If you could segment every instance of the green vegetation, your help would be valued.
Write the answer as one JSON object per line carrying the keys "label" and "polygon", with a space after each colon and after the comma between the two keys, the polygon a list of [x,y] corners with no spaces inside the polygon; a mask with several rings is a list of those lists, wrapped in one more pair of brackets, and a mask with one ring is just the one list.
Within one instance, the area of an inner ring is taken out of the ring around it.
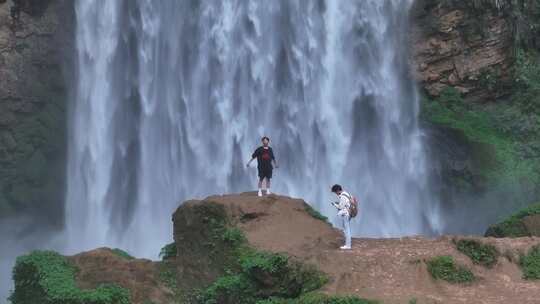
{"label": "green vegetation", "polygon": [[523,180],[540,181],[539,171],[540,165],[535,159],[525,158],[520,152],[521,143],[501,129],[502,123],[496,119],[501,117],[503,111],[502,107],[489,108],[474,104],[466,104],[461,95],[455,88],[446,87],[435,101],[423,100],[423,106],[422,117],[426,120],[437,125],[441,125],[462,132],[469,142],[471,147],[471,156],[480,174],[493,186],[503,183],[508,184],[519,182]]}
{"label": "green vegetation", "polygon": [[236,247],[241,245],[245,243],[246,239],[242,231],[239,229],[235,227],[229,227],[224,229],[226,230],[224,231],[222,236],[222,240],[232,246]]}
{"label": "green vegetation", "polygon": [[[472,184],[476,185],[479,180],[483,188],[494,189],[503,185],[505,189],[519,189],[523,193],[535,193],[540,183],[540,64],[537,53],[532,50],[525,51],[521,49],[516,52],[516,61],[514,67],[514,82],[512,86],[513,90],[508,102],[477,103],[465,102],[462,95],[455,87],[446,87],[436,99],[423,98],[421,115],[422,119],[436,125],[442,126],[456,131],[463,136],[470,151],[470,158],[473,164],[466,170],[475,170],[466,174],[461,179],[455,176],[450,176],[450,182],[461,189],[469,189]],[[485,70],[478,78],[487,91],[499,87],[498,76]],[[474,182],[467,179],[469,174],[475,175]]]}
{"label": "green vegetation", "polygon": [[458,265],[457,266],[452,256],[439,256],[433,258],[427,262],[428,270],[434,279],[441,279],[447,281],[451,283],[469,283],[475,280],[474,274],[468,269],[463,266]]}
{"label": "green vegetation", "polygon": [[540,204],[535,204],[523,209],[512,215],[500,223],[491,226],[486,233],[486,236],[501,237],[519,237],[530,236],[531,234],[527,229],[522,220],[524,218],[528,216],[540,214]]}
{"label": "green vegetation", "polygon": [[522,269],[523,273],[523,278],[531,280],[536,280],[540,279],[540,244],[531,248],[527,255],[523,255],[520,259],[520,265]]}
{"label": "green vegetation", "polygon": [[463,239],[456,242],[456,246],[458,250],[469,257],[474,263],[487,267],[492,267],[497,261],[499,254],[497,250],[493,245],[487,244],[483,244],[477,240],[467,239]]}
{"label": "green vegetation", "polygon": [[318,289],[327,282],[326,276],[314,268],[290,259],[286,255],[258,251],[251,248],[244,243],[236,248],[237,266],[227,274],[219,278],[207,288],[198,295],[198,302],[206,304],[229,303],[249,304],[272,297],[285,298],[295,298],[304,293]]}
{"label": "green vegetation", "polygon": [[418,299],[414,298],[409,300],[409,304],[417,304],[417,300]]}
{"label": "green vegetation", "polygon": [[166,260],[171,258],[176,257],[177,253],[177,249],[176,244],[175,242],[171,243],[170,243],[164,246],[160,251],[159,257],[163,259],[161,260]]}
{"label": "green vegetation", "polygon": [[27,255],[18,257],[13,272],[13,279],[15,283],[15,290],[11,296],[10,299],[13,304],[33,304],[37,303],[48,304],[130,304],[130,295],[128,290],[112,285],[104,285],[92,290],[82,290],[77,287],[74,277],[76,270],[64,257],[55,252],[49,251],[35,251]]}
{"label": "green vegetation", "polygon": [[324,222],[328,222],[328,218],[320,213],[320,212],[314,209],[311,205],[307,204],[305,204],[305,211],[314,218],[320,220]]}
{"label": "green vegetation", "polygon": [[112,248],[112,252],[118,256],[126,259],[130,260],[134,259],[134,257],[130,255],[130,254],[123,250],[118,248],[114,248],[113,250]]}

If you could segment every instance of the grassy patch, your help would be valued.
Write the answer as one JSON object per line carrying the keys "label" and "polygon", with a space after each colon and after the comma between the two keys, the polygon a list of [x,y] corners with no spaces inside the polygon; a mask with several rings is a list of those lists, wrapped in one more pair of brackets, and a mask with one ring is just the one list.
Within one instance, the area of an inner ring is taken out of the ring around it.
{"label": "grassy patch", "polygon": [[314,209],[311,205],[307,204],[305,204],[305,211],[314,218],[320,220],[324,222],[328,222],[328,218],[320,213],[320,212]]}
{"label": "grassy patch", "polygon": [[530,280],[536,280],[540,279],[540,244],[532,248],[528,253],[520,258],[520,265],[522,269],[524,278]]}
{"label": "grassy patch", "polygon": [[113,250],[112,248],[112,252],[116,255],[125,259],[130,260],[134,259],[134,257],[130,255],[130,254],[123,250],[118,248],[114,248]]}
{"label": "grassy patch", "polygon": [[447,281],[451,283],[469,283],[475,280],[474,274],[468,269],[463,266],[456,265],[456,264],[452,256],[439,256],[427,261],[428,270],[433,278]]}
{"label": "grassy patch", "polygon": [[174,243],[170,243],[164,246],[160,251],[159,257],[163,260],[166,260],[177,256],[177,250],[176,243],[172,242]]}
{"label": "grassy patch", "polygon": [[536,215],[540,214],[540,204],[534,204],[517,212],[506,219],[500,223],[491,226],[486,233],[486,236],[501,237],[519,237],[530,236],[530,234],[522,221],[522,219],[528,216]]}
{"label": "grassy patch", "polygon": [[74,277],[76,270],[64,257],[55,252],[49,251],[35,251],[30,254],[18,257],[13,272],[13,279],[15,283],[15,290],[9,300],[14,304],[33,304],[37,303],[48,304],[58,303],[69,304],[130,304],[130,295],[128,290],[114,285],[104,285],[92,290],[82,290],[77,287]]}
{"label": "grassy patch", "polygon": [[483,244],[477,240],[467,239],[463,239],[456,242],[456,246],[459,251],[466,255],[476,264],[482,265],[486,267],[492,267],[497,261],[499,254],[496,248],[492,245],[487,244]]}

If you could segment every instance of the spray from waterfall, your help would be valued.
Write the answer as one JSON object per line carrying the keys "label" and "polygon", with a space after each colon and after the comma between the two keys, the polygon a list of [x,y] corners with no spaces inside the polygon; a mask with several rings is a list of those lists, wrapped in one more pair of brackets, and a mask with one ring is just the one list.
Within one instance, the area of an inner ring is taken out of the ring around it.
{"label": "spray from waterfall", "polygon": [[139,0],[133,1],[78,0],[76,4],[77,76],[70,125],[67,203],[68,229],[72,246],[78,250],[103,245],[123,247],[141,256],[155,256],[162,245],[171,239],[170,215],[182,200],[217,193],[255,190],[256,172],[243,167],[262,135],[269,135],[282,167],[276,171],[273,187],[276,192],[305,199],[326,214],[331,214],[329,185],[338,182],[354,192],[363,202],[359,220],[354,224],[353,234],[368,236],[391,236],[438,233],[442,226],[438,216],[438,201],[429,189],[422,133],[418,126],[418,96],[408,68],[407,23],[411,0],[303,1],[212,1]]}

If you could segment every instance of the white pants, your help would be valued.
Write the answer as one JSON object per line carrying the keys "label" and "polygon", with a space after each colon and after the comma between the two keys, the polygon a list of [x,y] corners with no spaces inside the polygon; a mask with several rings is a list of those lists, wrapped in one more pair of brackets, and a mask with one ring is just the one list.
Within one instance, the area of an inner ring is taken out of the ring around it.
{"label": "white pants", "polygon": [[343,221],[343,226],[345,238],[345,246],[350,247],[351,247],[351,237],[350,220],[350,216],[347,214],[343,215],[341,215],[341,217]]}

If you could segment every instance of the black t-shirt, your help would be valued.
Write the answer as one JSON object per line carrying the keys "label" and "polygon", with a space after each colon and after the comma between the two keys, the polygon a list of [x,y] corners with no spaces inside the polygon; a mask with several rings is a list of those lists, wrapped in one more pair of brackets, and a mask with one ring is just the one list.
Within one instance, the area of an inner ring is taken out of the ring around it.
{"label": "black t-shirt", "polygon": [[262,145],[261,147],[257,148],[254,153],[253,152],[252,158],[257,158],[259,168],[271,169],[272,167],[272,160],[275,160],[272,148],[268,147],[266,150]]}

